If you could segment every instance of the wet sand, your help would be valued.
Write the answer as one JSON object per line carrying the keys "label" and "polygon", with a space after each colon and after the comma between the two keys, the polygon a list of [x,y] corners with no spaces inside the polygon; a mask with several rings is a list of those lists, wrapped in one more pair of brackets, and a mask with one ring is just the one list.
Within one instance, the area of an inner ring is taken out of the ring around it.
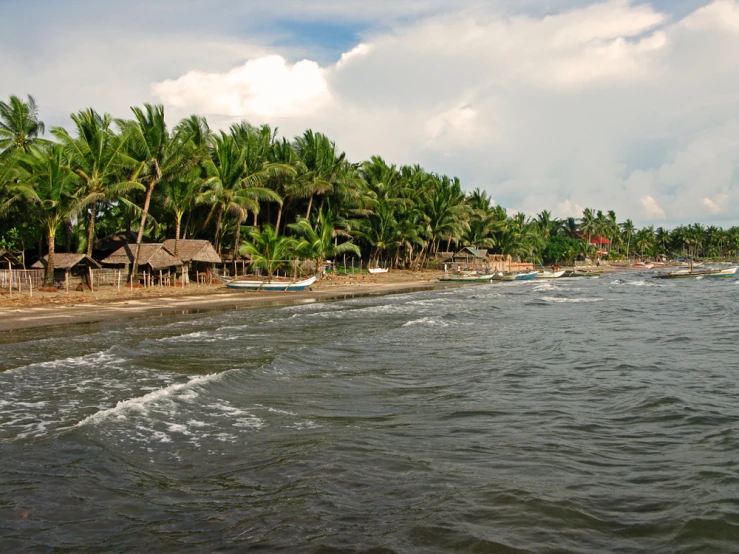
{"label": "wet sand", "polygon": [[242,309],[337,300],[358,297],[401,293],[471,285],[463,283],[441,283],[436,278],[439,272],[410,272],[399,271],[381,275],[343,276],[332,276],[318,281],[310,291],[292,292],[264,292],[234,291],[222,285],[200,286],[191,285],[184,288],[151,288],[118,291],[110,287],[93,292],[45,293],[35,292],[33,297],[16,293],[10,298],[6,293],[0,300],[0,332],[9,332],[22,329],[110,321],[177,313],[190,313],[213,310]]}

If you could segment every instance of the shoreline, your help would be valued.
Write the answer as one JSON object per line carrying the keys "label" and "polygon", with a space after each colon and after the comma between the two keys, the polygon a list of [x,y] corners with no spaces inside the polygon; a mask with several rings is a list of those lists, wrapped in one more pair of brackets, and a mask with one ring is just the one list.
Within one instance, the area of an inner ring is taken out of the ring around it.
{"label": "shoreline", "polygon": [[437,280],[419,279],[398,282],[344,283],[319,287],[315,290],[294,292],[264,292],[234,291],[226,288],[203,292],[168,294],[146,297],[133,297],[118,299],[92,299],[79,303],[45,304],[26,306],[0,306],[0,333],[6,336],[14,332],[35,328],[129,320],[134,318],[155,317],[173,314],[185,314],[282,306],[376,296],[452,288],[468,286],[472,283],[444,283]]}

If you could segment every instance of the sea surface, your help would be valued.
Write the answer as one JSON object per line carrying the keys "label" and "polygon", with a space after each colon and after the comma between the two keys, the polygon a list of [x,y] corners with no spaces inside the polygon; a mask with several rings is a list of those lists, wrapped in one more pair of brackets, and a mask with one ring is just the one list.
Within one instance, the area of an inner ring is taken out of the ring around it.
{"label": "sea surface", "polygon": [[208,312],[0,334],[0,551],[151,552],[620,552],[739,552],[739,280],[652,281],[647,273],[620,273],[589,279],[483,284],[461,288],[266,309]]}

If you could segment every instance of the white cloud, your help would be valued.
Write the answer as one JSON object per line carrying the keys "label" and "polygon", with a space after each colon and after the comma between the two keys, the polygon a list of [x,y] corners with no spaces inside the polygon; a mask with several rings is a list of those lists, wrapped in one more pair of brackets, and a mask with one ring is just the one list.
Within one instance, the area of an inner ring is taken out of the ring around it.
{"label": "white cloud", "polygon": [[666,215],[664,211],[653,197],[649,195],[645,195],[641,197],[640,201],[644,210],[647,219],[652,220],[662,220],[666,219]]}
{"label": "white cloud", "polygon": [[330,94],[321,68],[313,61],[303,60],[291,65],[282,56],[272,55],[250,60],[243,65],[223,74],[192,71],[175,80],[166,80],[153,86],[153,92],[167,105],[179,110],[183,109],[189,112],[212,113],[227,116],[264,119],[286,117],[307,116],[321,109],[330,99]]}
{"label": "white cloud", "polygon": [[[264,18],[290,15],[305,21],[362,21],[385,26],[363,29],[360,39],[333,63],[315,61],[303,44],[277,48],[275,37],[255,33],[250,42],[224,38],[215,33],[225,14],[204,17],[203,29],[187,38],[147,34],[134,41],[109,26],[96,34],[78,31],[51,32],[50,49],[27,56],[0,36],[0,94],[34,92],[46,117],[48,107],[61,116],[89,105],[127,117],[128,106],[152,100],[165,102],[170,120],[196,112],[207,116],[212,124],[225,126],[236,119],[270,123],[290,138],[309,127],[327,133],[356,161],[378,153],[394,163],[420,163],[427,169],[461,177],[466,189],[485,188],[505,207],[532,215],[546,208],[561,217],[579,217],[583,208],[615,209],[620,220],[631,218],[638,224],[693,222],[703,218],[735,224],[739,209],[739,0],[686,0],[706,4],[677,18],[642,0],[535,0],[391,2],[387,0],[362,4],[329,0],[308,3],[279,0],[248,8],[255,29]],[[236,21],[246,13],[242,4],[225,2],[226,19]],[[8,82],[22,88],[7,91]]]}

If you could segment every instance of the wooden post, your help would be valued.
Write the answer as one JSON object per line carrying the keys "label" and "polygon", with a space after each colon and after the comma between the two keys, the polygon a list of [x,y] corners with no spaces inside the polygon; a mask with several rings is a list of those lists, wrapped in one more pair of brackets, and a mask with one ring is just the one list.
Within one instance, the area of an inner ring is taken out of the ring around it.
{"label": "wooden post", "polygon": [[200,285],[199,274],[199,270],[196,269],[196,282],[198,289]]}
{"label": "wooden post", "polygon": [[352,275],[354,275],[354,258],[352,255]]}
{"label": "wooden post", "polygon": [[65,284],[66,294],[70,293],[69,292],[69,271],[67,270],[65,270]]}
{"label": "wooden post", "polygon": [[162,287],[162,271],[160,268],[159,273],[159,285],[161,289]]}
{"label": "wooden post", "polygon": [[8,286],[9,290],[9,296],[12,297],[12,287],[13,281],[12,279],[13,275],[11,262],[9,260],[8,264],[9,276]]}
{"label": "wooden post", "polygon": [[32,297],[32,284],[31,277],[30,273],[27,273],[28,280],[29,286],[29,297]]}
{"label": "wooden post", "polygon": [[94,292],[93,273],[92,267],[90,266],[88,266],[90,290],[92,291],[90,292]]}

